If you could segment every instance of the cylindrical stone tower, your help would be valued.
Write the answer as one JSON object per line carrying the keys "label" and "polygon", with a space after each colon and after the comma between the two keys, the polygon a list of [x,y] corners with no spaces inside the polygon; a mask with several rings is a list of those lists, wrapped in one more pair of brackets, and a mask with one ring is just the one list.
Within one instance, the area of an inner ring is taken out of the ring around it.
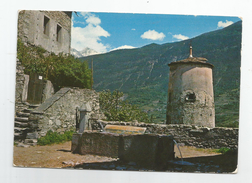
{"label": "cylindrical stone tower", "polygon": [[174,62],[167,65],[170,67],[167,105],[166,122],[168,124],[184,124],[210,127],[211,128],[215,127],[215,110],[214,103],[213,82],[212,71],[213,65],[209,63],[206,63],[207,59],[198,57],[192,57],[192,48],[190,45],[190,56],[186,59]]}

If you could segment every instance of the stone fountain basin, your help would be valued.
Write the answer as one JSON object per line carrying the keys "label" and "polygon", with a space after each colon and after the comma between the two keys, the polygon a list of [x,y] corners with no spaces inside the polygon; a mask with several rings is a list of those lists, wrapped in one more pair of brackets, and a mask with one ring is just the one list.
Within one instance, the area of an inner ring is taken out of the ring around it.
{"label": "stone fountain basin", "polygon": [[106,125],[104,129],[104,132],[102,133],[108,133],[123,134],[127,135],[132,134],[144,134],[146,130],[146,128],[144,127],[138,127],[130,126],[114,125]]}
{"label": "stone fountain basin", "polygon": [[[72,144],[71,151],[74,153],[83,154],[81,155],[90,154],[119,158],[120,161],[129,162],[134,162],[139,165],[146,166],[164,166],[169,161],[174,159],[174,147],[173,136],[169,135],[149,134],[145,134],[139,129],[136,131],[141,131],[141,134],[128,132],[124,133],[117,129],[116,131],[120,133],[103,132],[93,131],[85,131],[81,134],[74,134],[72,138]],[[110,127],[110,129],[114,129],[118,127]]]}

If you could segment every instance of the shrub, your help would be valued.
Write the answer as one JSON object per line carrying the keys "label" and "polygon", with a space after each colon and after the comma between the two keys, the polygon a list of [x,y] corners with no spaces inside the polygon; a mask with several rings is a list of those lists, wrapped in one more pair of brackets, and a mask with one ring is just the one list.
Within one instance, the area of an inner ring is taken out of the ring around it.
{"label": "shrub", "polygon": [[74,132],[75,131],[65,131],[64,134],[60,134],[56,132],[54,132],[50,130],[49,130],[45,136],[38,139],[38,140],[37,144],[42,146],[44,145],[48,145],[56,143],[56,144],[68,141],[71,141],[72,140],[72,136]]}
{"label": "shrub", "polygon": [[22,64],[25,68],[25,74],[36,73],[40,75],[44,76],[44,78],[50,80],[53,84],[56,90],[58,90],[63,87],[74,87],[87,88],[91,89],[93,82],[92,77],[92,73],[91,68],[90,70],[86,61],[82,62],[78,59],[71,55],[68,55],[61,53],[57,55],[51,52],[51,53],[46,52],[43,48],[36,46],[26,46],[18,39],[17,50],[17,57]]}

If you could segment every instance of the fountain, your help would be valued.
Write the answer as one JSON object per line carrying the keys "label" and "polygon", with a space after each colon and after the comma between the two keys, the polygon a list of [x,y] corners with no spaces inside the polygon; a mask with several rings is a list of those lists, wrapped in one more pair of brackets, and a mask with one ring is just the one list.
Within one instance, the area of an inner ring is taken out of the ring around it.
{"label": "fountain", "polygon": [[[141,166],[152,167],[164,167],[167,162],[174,159],[174,145],[173,136],[169,135],[149,134],[145,134],[146,128],[140,127],[129,126],[115,125],[106,125],[103,131],[93,131],[87,130],[82,133],[77,134],[73,134],[71,151],[74,153],[83,154],[92,154],[117,158],[121,161],[126,162],[134,162]],[[100,122],[100,126],[103,127],[103,126]]]}
{"label": "fountain", "polygon": [[171,160],[167,162],[169,163],[179,165],[187,165],[191,166],[195,164],[189,162],[183,161],[183,159],[181,151],[179,147],[179,145],[173,138],[173,141],[176,145],[180,154],[181,161]]}
{"label": "fountain", "polygon": [[177,147],[180,153],[181,158],[182,162],[183,165],[183,159],[182,154],[179,147],[178,143],[173,139],[173,140]]}

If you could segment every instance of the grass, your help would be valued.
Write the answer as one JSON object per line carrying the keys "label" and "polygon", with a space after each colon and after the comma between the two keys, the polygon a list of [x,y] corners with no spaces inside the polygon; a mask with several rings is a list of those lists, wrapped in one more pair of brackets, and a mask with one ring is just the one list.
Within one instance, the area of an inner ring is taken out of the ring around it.
{"label": "grass", "polygon": [[60,134],[56,132],[54,132],[50,130],[49,130],[45,136],[38,139],[38,140],[37,144],[41,146],[53,144],[57,143],[55,144],[57,144],[72,140],[72,136],[74,132],[75,131],[65,131],[64,134]]}
{"label": "grass", "polygon": [[208,149],[200,148],[195,148],[196,151],[207,153],[221,153],[217,151],[220,149],[214,149],[206,148]]}
{"label": "grass", "polygon": [[224,147],[221,148],[216,150],[217,153],[225,154],[230,151],[230,148]]}

